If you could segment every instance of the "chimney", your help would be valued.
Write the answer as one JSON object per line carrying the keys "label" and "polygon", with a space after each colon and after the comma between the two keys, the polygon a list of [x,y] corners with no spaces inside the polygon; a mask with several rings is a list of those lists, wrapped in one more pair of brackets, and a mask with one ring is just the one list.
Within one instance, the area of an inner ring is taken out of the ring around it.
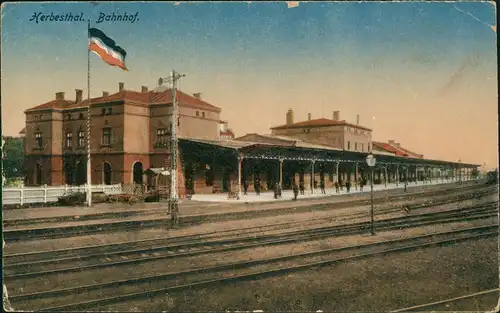
{"label": "chimney", "polygon": [[79,103],[82,101],[83,90],[77,89],[76,90],[76,101],[74,102]]}
{"label": "chimney", "polygon": [[359,125],[360,117],[359,113],[356,117],[357,119],[356,120],[356,124]]}
{"label": "chimney", "polygon": [[197,99],[201,99],[201,93],[193,93],[193,97]]}
{"label": "chimney", "polygon": [[142,86],[142,89],[141,90],[143,93],[148,92],[148,87],[146,86]]}
{"label": "chimney", "polygon": [[308,113],[308,119],[310,122],[311,118],[311,113]]}
{"label": "chimney", "polygon": [[64,100],[64,94],[66,93],[62,92],[57,92],[56,95],[56,100]]}
{"label": "chimney", "polygon": [[105,97],[109,96],[109,92],[105,91],[103,91],[102,94],[103,97]]}
{"label": "chimney", "polygon": [[335,121],[339,121],[339,111],[334,111],[333,114],[333,120]]}
{"label": "chimney", "polygon": [[125,83],[121,82],[119,84],[119,91],[123,91],[124,89],[124,84]]}
{"label": "chimney", "polygon": [[291,109],[289,109],[286,115],[286,124],[289,125],[293,124],[294,123],[294,119],[293,110]]}

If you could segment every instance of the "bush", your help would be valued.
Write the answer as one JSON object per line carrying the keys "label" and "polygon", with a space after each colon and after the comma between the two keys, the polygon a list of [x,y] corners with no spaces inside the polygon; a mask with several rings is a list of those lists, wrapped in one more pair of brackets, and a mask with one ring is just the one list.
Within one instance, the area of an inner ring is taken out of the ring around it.
{"label": "bush", "polygon": [[58,204],[64,206],[75,206],[84,205],[86,201],[86,192],[68,192],[63,195],[63,196],[58,198]]}
{"label": "bush", "polygon": [[11,188],[19,188],[22,186],[23,182],[24,181],[20,178],[6,178],[5,182],[4,187]]}

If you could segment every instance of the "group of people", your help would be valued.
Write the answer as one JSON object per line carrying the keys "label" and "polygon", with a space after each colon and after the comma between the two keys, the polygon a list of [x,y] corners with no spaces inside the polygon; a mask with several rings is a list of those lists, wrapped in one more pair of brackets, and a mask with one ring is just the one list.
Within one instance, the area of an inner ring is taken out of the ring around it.
{"label": "group of people", "polygon": [[[299,195],[305,195],[305,184],[303,180],[300,180],[298,184],[294,179],[292,183],[292,188],[294,196],[295,201]],[[334,183],[335,190],[338,195],[342,191],[345,186],[347,193],[350,193],[351,188],[352,184],[349,180],[344,183],[342,180],[339,180]],[[276,183],[274,186],[274,199],[282,199],[282,187],[280,183]],[[261,182],[258,177],[254,182],[254,188],[256,195],[260,195],[261,189]],[[364,177],[360,177],[359,182],[360,191],[363,191],[363,189],[366,184],[366,180]],[[249,185],[247,180],[243,181],[244,196],[248,194]],[[319,184],[320,189],[322,194],[326,194],[325,183],[322,179]],[[315,180],[311,183],[311,187],[317,188],[317,181]]]}

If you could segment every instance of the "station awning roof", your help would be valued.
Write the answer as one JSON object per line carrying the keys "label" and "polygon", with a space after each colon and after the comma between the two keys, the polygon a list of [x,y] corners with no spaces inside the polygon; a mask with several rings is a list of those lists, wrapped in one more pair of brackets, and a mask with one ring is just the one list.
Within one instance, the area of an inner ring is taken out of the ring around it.
{"label": "station awning roof", "polygon": [[[208,149],[212,149],[216,148],[225,150],[236,157],[240,154],[246,158],[261,159],[273,159],[277,160],[282,159],[287,160],[306,161],[329,162],[355,162],[364,163],[369,153],[346,151],[319,145],[312,145],[308,146],[304,145],[297,146],[272,144],[266,143],[235,140],[209,140],[180,138],[180,144],[185,146],[188,149],[194,145],[205,148],[208,154]],[[374,153],[378,165],[400,165],[437,166],[480,167],[480,165],[464,163],[425,159],[412,158],[390,155],[385,155]]]}

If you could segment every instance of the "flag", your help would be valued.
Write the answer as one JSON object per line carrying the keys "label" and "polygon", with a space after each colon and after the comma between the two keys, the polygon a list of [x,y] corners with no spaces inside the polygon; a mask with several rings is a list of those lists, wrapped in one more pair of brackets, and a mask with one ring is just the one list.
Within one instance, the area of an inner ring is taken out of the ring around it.
{"label": "flag", "polygon": [[102,60],[110,65],[119,67],[128,72],[128,70],[125,64],[126,51],[115,43],[115,41],[110,38],[106,35],[100,30],[96,28],[89,28],[89,50],[97,54]]}

